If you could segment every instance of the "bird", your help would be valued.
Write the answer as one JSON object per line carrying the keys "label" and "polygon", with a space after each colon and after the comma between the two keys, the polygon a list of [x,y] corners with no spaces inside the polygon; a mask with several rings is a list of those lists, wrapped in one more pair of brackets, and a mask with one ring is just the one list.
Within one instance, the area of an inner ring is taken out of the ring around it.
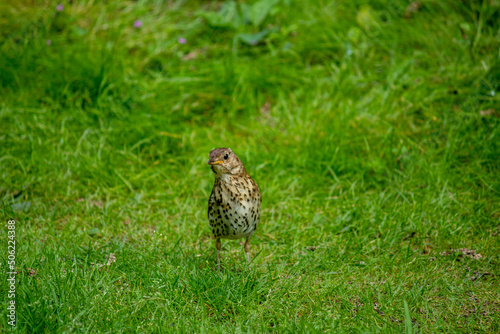
{"label": "bird", "polygon": [[257,183],[251,178],[239,157],[229,148],[215,148],[210,151],[208,164],[215,175],[215,182],[210,196],[208,202],[208,218],[211,231],[216,241],[217,259],[217,267],[220,271],[220,260],[221,238],[234,240],[238,239],[245,238],[244,249],[246,254],[247,262],[250,263],[250,241],[259,224],[260,218],[262,197]]}

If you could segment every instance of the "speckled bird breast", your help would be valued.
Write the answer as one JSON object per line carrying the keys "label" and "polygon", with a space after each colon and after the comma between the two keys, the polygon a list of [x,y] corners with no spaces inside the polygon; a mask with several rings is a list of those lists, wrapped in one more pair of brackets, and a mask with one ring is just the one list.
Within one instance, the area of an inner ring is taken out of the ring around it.
{"label": "speckled bird breast", "polygon": [[259,189],[257,185],[250,176],[240,177],[232,175],[223,175],[222,177],[216,178],[213,190],[209,199],[208,212],[209,223],[213,234],[216,238],[221,238],[234,239],[245,238],[252,235],[256,229],[260,218],[261,202],[261,197]]}

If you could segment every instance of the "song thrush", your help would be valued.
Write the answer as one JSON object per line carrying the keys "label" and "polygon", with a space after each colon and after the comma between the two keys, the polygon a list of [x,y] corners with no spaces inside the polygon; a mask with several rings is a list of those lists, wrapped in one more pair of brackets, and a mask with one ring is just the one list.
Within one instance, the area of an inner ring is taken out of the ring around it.
{"label": "song thrush", "polygon": [[220,260],[221,238],[234,239],[246,238],[244,246],[248,263],[250,260],[249,254],[250,246],[250,240],[257,227],[260,218],[261,200],[261,196],[259,188],[255,181],[249,176],[243,164],[236,154],[229,148],[218,148],[211,150],[208,163],[215,175],[215,181],[213,189],[208,202],[208,217],[211,230],[216,240],[217,258],[217,265],[220,270]]}

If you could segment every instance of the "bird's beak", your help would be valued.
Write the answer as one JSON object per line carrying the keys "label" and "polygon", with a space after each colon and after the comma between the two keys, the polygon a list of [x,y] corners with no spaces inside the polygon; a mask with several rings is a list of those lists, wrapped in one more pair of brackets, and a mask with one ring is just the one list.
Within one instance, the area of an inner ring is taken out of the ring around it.
{"label": "bird's beak", "polygon": [[207,164],[212,165],[218,165],[223,163],[223,160],[214,161],[210,160],[207,162]]}

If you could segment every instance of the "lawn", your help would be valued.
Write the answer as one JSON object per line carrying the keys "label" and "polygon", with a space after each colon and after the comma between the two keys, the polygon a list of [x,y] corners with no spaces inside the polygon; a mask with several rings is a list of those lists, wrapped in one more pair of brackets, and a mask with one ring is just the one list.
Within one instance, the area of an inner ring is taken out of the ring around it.
{"label": "lawn", "polygon": [[[9,272],[8,241],[15,240],[15,298],[9,297],[9,281],[1,279],[0,332],[41,333],[97,332],[118,333],[387,333],[492,333],[500,331],[500,8],[499,0],[337,1],[268,0],[254,1],[73,1],[11,0],[0,4],[0,214],[2,221],[0,261],[3,273]],[[223,240],[221,271],[217,271],[215,246],[207,220],[207,203],[215,178],[206,163],[213,147],[231,147],[259,185],[263,196],[261,222],[252,242],[250,268],[240,241]],[[9,324],[7,306],[15,300],[16,329]],[[10,219],[15,220],[15,235],[7,233]]]}

